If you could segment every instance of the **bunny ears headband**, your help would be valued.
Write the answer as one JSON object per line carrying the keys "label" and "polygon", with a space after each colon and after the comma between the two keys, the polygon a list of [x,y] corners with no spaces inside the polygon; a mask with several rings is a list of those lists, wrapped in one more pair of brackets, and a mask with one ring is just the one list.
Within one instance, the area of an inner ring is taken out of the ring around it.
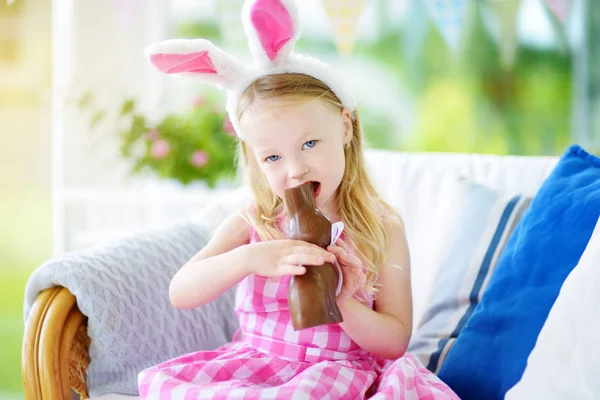
{"label": "bunny ears headband", "polygon": [[246,65],[236,58],[204,39],[175,39],[152,44],[146,48],[146,55],[154,66],[162,73],[194,76],[228,91],[226,108],[233,126],[239,137],[241,133],[237,116],[237,107],[240,96],[255,79],[266,75],[288,73],[299,73],[311,76],[325,83],[336,95],[352,114],[356,108],[352,95],[328,65],[315,58],[292,52],[300,33],[298,14],[294,0],[246,0],[242,12],[242,19],[252,55],[254,59],[254,65]]}

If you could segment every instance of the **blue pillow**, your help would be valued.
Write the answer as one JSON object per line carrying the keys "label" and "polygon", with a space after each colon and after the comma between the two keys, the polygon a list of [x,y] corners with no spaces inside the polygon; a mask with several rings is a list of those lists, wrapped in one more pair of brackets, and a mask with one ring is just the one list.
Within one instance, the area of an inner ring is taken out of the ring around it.
{"label": "blue pillow", "polygon": [[569,148],[561,158],[553,171],[543,184],[509,240],[478,306],[460,334],[439,372],[439,377],[449,385],[461,399],[503,399],[506,392],[519,381],[526,366],[527,359],[534,346],[543,325],[566,277],[576,265],[588,242],[600,213],[600,158],[590,155],[576,145]]}

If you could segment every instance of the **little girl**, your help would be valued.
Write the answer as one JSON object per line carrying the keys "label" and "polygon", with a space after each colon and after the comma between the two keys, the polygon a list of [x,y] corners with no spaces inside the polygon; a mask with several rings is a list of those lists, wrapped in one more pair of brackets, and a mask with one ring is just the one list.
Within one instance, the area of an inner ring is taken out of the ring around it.
{"label": "little girl", "polygon": [[[409,253],[402,223],[398,214],[378,196],[367,176],[364,163],[361,127],[353,99],[344,85],[326,65],[315,59],[291,52],[299,34],[297,13],[291,0],[253,0],[245,3],[243,18],[256,65],[248,66],[204,40],[172,40],[149,46],[149,60],[162,72],[196,75],[228,90],[227,111],[240,141],[241,159],[254,197],[252,206],[227,218],[215,232],[209,243],[174,275],[170,288],[170,297],[174,307],[193,308],[210,302],[238,283],[235,310],[240,322],[241,338],[218,349],[188,354],[147,369],[138,374],[140,398],[203,399],[457,399],[456,395],[412,356],[405,353],[412,331],[412,311]],[[326,261],[339,263],[344,281],[336,299],[344,322],[295,331],[286,300],[291,276],[305,274],[305,266],[318,266]],[[307,182],[314,182],[317,207],[333,221],[342,221],[345,227],[342,237],[326,250],[305,242],[285,239],[287,225],[282,199],[284,190]]]}

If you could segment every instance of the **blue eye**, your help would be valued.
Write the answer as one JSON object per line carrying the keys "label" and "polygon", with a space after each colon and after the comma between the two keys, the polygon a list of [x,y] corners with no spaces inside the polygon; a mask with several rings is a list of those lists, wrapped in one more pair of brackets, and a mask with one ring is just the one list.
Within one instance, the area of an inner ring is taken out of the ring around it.
{"label": "blue eye", "polygon": [[316,140],[311,140],[304,143],[305,148],[306,147],[311,148],[315,146],[317,142]]}
{"label": "blue eye", "polygon": [[272,155],[268,157],[265,160],[265,161],[270,162],[274,162],[278,160],[279,160],[280,156],[276,155]]}

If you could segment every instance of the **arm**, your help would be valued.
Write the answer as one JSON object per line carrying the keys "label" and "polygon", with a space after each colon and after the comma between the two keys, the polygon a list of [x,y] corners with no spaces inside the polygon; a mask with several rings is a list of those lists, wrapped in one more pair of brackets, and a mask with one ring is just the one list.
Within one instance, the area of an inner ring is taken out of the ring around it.
{"label": "arm", "polygon": [[360,346],[365,350],[389,359],[396,359],[404,354],[411,336],[412,328],[412,299],[410,279],[410,260],[408,247],[403,228],[399,224],[390,225],[388,232],[392,245],[386,263],[380,267],[379,272],[378,284],[380,289],[373,310],[353,298],[339,305],[344,319],[340,325],[349,336]]}
{"label": "arm", "polygon": [[[169,289],[169,294],[171,302],[175,307],[189,309],[203,305],[215,299],[239,282],[248,274],[249,268],[248,263],[249,259],[239,254],[243,252],[240,247],[248,243],[249,230],[247,222],[238,214],[232,214],[215,231],[208,244],[180,269],[172,279]],[[222,273],[225,267],[229,273]]]}
{"label": "arm", "polygon": [[291,240],[272,240],[249,244],[249,226],[245,219],[237,213],[226,219],[215,232],[209,243],[177,272],[171,281],[169,292],[171,303],[178,308],[195,308],[212,301],[250,274],[257,274],[265,276],[281,276],[291,274],[299,275],[305,273],[305,268],[301,265],[320,265],[327,260],[333,261],[336,257],[317,245],[301,241]]}

